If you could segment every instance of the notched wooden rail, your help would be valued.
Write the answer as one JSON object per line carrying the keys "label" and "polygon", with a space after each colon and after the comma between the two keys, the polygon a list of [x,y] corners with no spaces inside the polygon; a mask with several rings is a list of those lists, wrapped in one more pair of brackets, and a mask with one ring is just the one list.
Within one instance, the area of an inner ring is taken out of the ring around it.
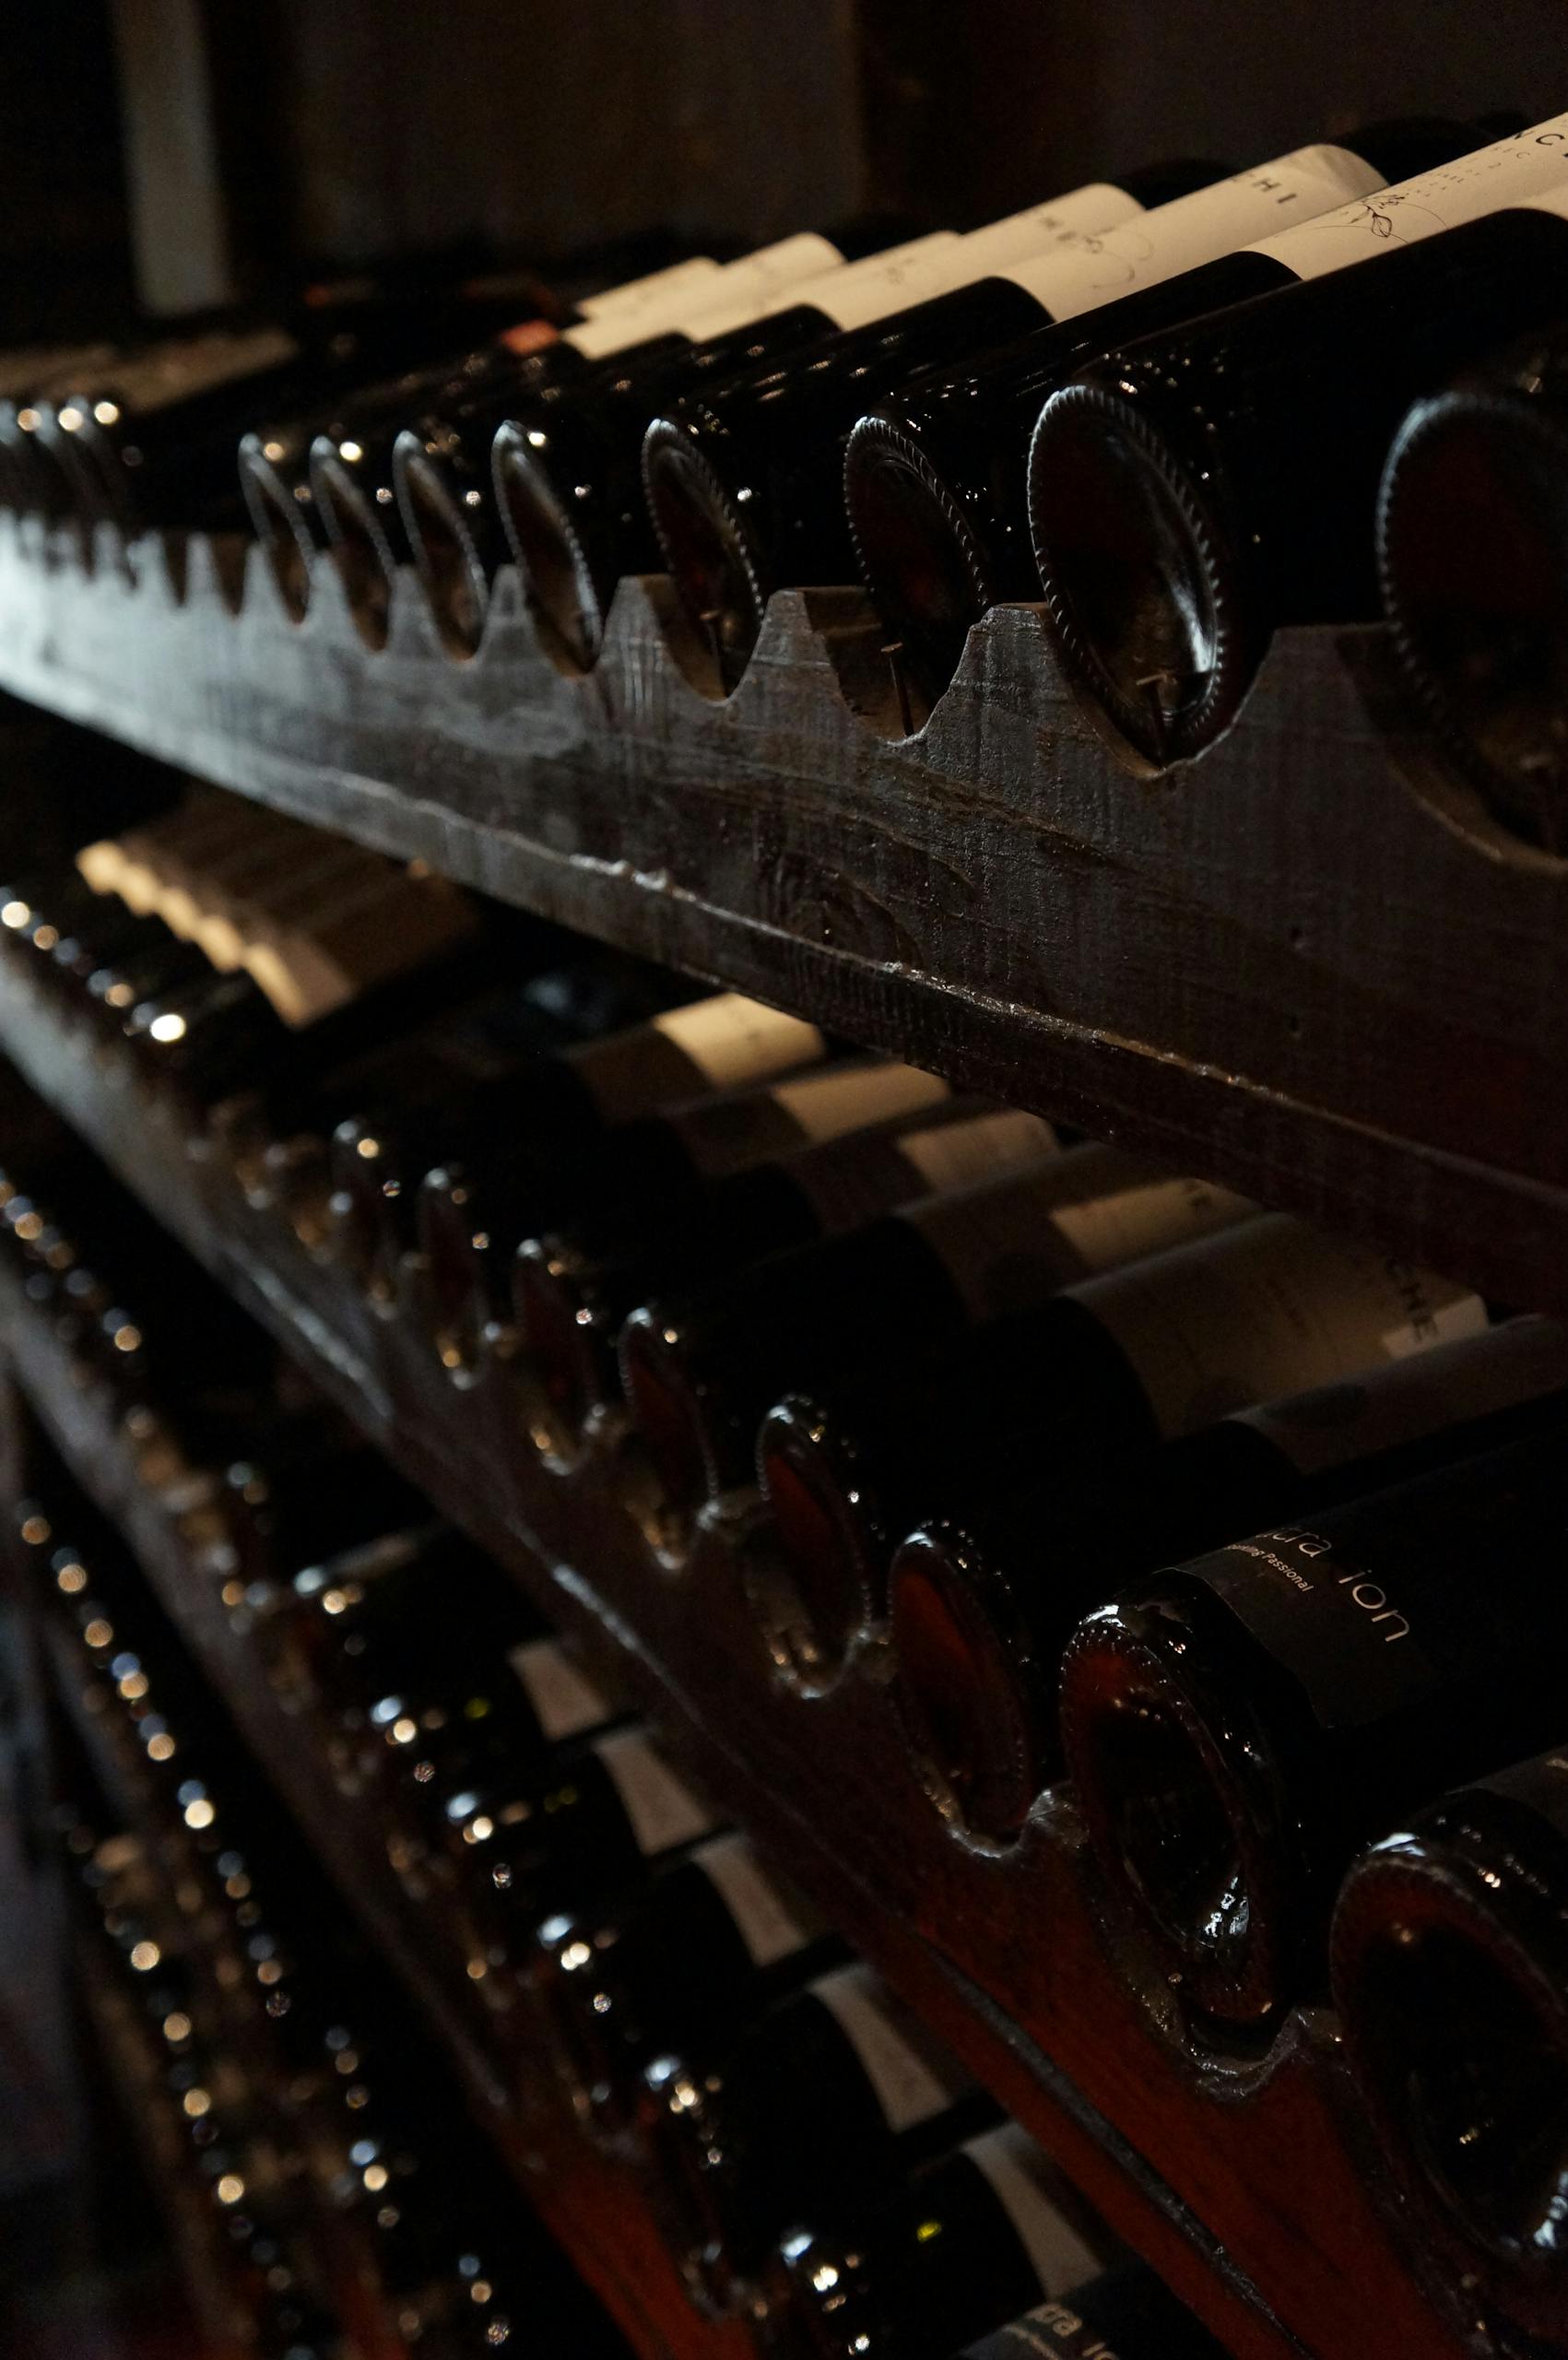
{"label": "notched wooden rail", "polygon": [[1118,1974],[1069,1796],[1045,1796],[1018,1846],[999,1854],[960,1841],[938,1817],[907,1762],[880,1670],[880,1634],[866,1633],[845,1677],[813,1699],[781,1683],[747,1600],[748,1552],[760,1509],[741,1497],[707,1515],[690,1547],[661,1565],[648,1541],[646,1481],[634,1441],[611,1415],[572,1470],[551,1469],[531,1448],[510,1373],[499,1363],[464,1388],[444,1375],[411,1323],[373,1313],[336,1269],[311,1259],[271,1210],[247,1201],[220,1161],[193,1143],[123,1058],[104,1056],[23,978],[0,978],[0,1046],[155,1210],[456,1521],[491,1550],[669,1733],[718,1799],[772,1851],[1064,2164],[1104,2212],[1245,2360],[1337,2359],[1364,2350],[1373,2320],[1379,2360],[1457,2360],[1465,2346],[1441,2289],[1421,2286],[1376,2190],[1385,2194],[1326,2010],[1298,2013],[1265,2060],[1226,2065],[1183,2046],[1167,1995],[1131,1988]]}
{"label": "notched wooden rail", "polygon": [[1064,680],[1032,608],[999,608],[973,631],[954,684],[916,736],[890,740],[875,632],[858,594],[843,589],[781,594],[738,692],[722,702],[691,685],[662,578],[622,584],[598,668],[570,679],[540,650],[511,572],[501,574],[479,655],[459,664],[444,654],[410,576],[398,583],[386,650],[368,651],[324,562],[304,625],[289,623],[258,550],[99,536],[90,575],[73,544],[0,521],[0,684],[239,789],[598,935],[811,1013],[836,1028],[1330,1222],[1364,1231],[1516,1304],[1568,1310],[1568,866],[1509,839],[1409,722],[1380,631],[1281,633],[1233,730],[1200,761],[1149,782],[1109,749]]}

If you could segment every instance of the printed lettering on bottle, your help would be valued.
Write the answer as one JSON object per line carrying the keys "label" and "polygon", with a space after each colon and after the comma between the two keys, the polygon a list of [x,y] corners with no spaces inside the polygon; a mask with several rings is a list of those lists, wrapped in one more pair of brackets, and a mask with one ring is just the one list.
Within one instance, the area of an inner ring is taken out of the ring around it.
{"label": "printed lettering on bottle", "polygon": [[1009,266],[1005,274],[1036,298],[1052,318],[1062,321],[1213,260],[1293,221],[1303,222],[1379,188],[1379,176],[1364,160],[1343,148],[1316,145],[1298,150],[1152,209],[1102,233],[1067,231],[1052,246]]}
{"label": "printed lettering on bottle", "polygon": [[541,1639],[518,1646],[510,1651],[508,1660],[523,1686],[544,1736],[553,1743],[612,1718],[611,1707],[590,1678],[553,1639]]}
{"label": "printed lettering on bottle", "polygon": [[868,1968],[855,1965],[821,1977],[808,1988],[831,2012],[855,2050],[891,2130],[898,2133],[933,2118],[955,2102],[966,2085],[955,2067],[945,2071],[930,2036],[891,2000]]}
{"label": "printed lettering on bottle", "polygon": [[646,1857],[700,1838],[713,1829],[715,1815],[646,1738],[634,1729],[599,1740],[594,1750],[614,1783],[638,1848]]}
{"label": "printed lettering on bottle", "polygon": [[1107,231],[1143,213],[1146,208],[1129,193],[1111,183],[1090,183],[967,234],[963,242],[972,278],[996,274],[1013,259],[1055,247],[1064,236]]}
{"label": "printed lettering on bottle", "polygon": [[1017,2345],[1021,2351],[1043,2355],[1043,2360],[1118,2360],[1115,2352],[1096,2333],[1088,2330],[1091,2341],[1083,2342],[1087,2322],[1065,2302],[1054,2301],[1039,2307],[1008,2324],[978,2348],[999,2354]]}
{"label": "printed lettering on bottle", "polygon": [[1562,115],[1408,180],[1376,191],[1277,235],[1263,235],[1251,248],[1280,263],[1303,280],[1326,274],[1399,245],[1412,243],[1513,205],[1568,212],[1568,115]]}
{"label": "printed lettering on bottle", "polygon": [[714,1838],[694,1856],[731,1918],[754,1965],[765,1968],[805,1949],[813,1937],[787,1898],[762,1868],[745,1836],[733,1833]]}
{"label": "printed lettering on bottle", "polygon": [[1039,2279],[1043,2295],[1062,2295],[1097,2273],[1101,2259],[1064,2204],[1076,2203],[1049,2158],[1016,2124],[1007,2123],[966,2142],[963,2151],[983,2173],[1011,2224]]}

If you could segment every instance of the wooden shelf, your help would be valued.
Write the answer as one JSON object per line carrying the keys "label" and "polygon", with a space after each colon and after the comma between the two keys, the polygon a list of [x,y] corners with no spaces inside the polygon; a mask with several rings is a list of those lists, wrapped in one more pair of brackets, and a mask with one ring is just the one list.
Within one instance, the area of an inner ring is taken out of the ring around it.
{"label": "wooden shelf", "polygon": [[889,690],[865,601],[845,589],[776,597],[746,681],[727,703],[701,693],[662,579],[623,583],[598,670],[568,679],[537,647],[512,574],[501,575],[479,656],[459,665],[444,655],[408,576],[397,587],[387,649],[367,649],[324,563],[303,627],[288,621],[260,556],[239,544],[99,538],[90,576],[71,542],[0,520],[0,687],[130,740],[203,775],[599,936],[798,1009],[845,1032],[1400,1250],[1521,1306],[1568,1308],[1568,865],[1514,844],[1441,766],[1404,711],[1378,631],[1281,633],[1234,730],[1200,761],[1157,782],[1135,776],[1102,740],[1059,674],[1033,608],[999,608],[973,631],[958,679],[915,738],[889,738]]}
{"label": "wooden shelf", "polygon": [[[227,1706],[242,1736],[332,1878],[443,2045],[477,2119],[501,2150],[528,2203],[540,2214],[644,2360],[754,2360],[753,2342],[745,2325],[703,2319],[691,2308],[630,2159],[592,2146],[572,2122],[547,2060],[517,2051],[515,2032],[487,2022],[485,2006],[454,1991],[430,1970],[420,1918],[385,1864],[380,1830],[369,1805],[346,1795],[301,1723],[283,1709],[186,1540],[179,1515],[143,1483],[133,1452],[100,1394],[88,1387],[6,1273],[0,1273],[0,1324],[12,1373],[76,1480],[122,1530],[164,1609]],[[102,1734],[77,1706],[65,1669],[52,1647],[51,1661],[71,1717],[114,1800],[135,1819],[136,1803]]]}
{"label": "wooden shelf", "polygon": [[[1099,1898],[1069,1796],[1043,1797],[1018,1847],[999,1855],[961,1842],[937,1815],[906,1763],[885,1688],[881,1635],[866,1634],[836,1688],[808,1700],[778,1683],[745,1601],[744,1566],[758,1504],[739,1496],[707,1513],[684,1564],[659,1563],[645,1538],[636,1450],[612,1417],[574,1471],[555,1471],[533,1454],[504,1369],[461,1388],[439,1370],[410,1323],[381,1316],[257,1207],[122,1062],[97,1052],[24,980],[0,981],[0,1045],[126,1181],[451,1516],[507,1564],[624,1693],[651,1711],[717,1798],[769,1848],[1056,2156],[1104,2213],[1244,2360],[1360,2350],[1375,2316],[1380,2360],[1457,2360],[1463,2338],[1444,2324],[1443,2293],[1418,2286],[1374,2192],[1378,2175],[1326,2010],[1299,2012],[1261,2064],[1202,2059],[1184,2047],[1159,1992],[1135,1989],[1113,1974]],[[304,1820],[320,1790],[251,1689],[225,1625],[197,1627],[194,1588],[147,1529],[148,1505],[127,1488],[110,1438],[73,1392],[57,1347],[18,1297],[0,1305],[19,1376],[85,1481],[144,1540],[150,1571]],[[365,1848],[348,1820],[314,1811],[314,1833],[334,1872],[362,1885]],[[366,1910],[390,1944],[404,1938],[370,1894]],[[469,2059],[470,2079],[490,2104],[480,2059]]]}

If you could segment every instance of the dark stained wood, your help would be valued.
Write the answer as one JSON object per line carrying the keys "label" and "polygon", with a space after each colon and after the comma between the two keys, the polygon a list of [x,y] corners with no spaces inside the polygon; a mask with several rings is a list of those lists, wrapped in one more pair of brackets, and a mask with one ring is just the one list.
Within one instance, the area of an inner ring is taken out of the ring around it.
{"label": "dark stained wood", "polygon": [[[643,1482],[633,1438],[611,1417],[574,1470],[554,1470],[533,1454],[503,1367],[462,1388],[439,1371],[411,1323],[371,1312],[335,1270],[312,1261],[120,1067],[95,1054],[24,982],[0,988],[0,1045],[144,1198],[438,1502],[501,1559],[689,1753],[699,1773],[1063,2162],[1096,2203],[1245,2360],[1336,2359],[1375,2347],[1380,2360],[1458,2360],[1462,2342],[1443,2324],[1443,2291],[1420,2287],[1375,2198],[1379,2181],[1326,2010],[1300,2012],[1262,2062],[1204,2060],[1184,2047],[1166,1996],[1121,1978],[1069,1795],[1043,1797],[1018,1847],[1000,1856],[959,1841],[937,1816],[905,1762],[885,1691],[882,1635],[867,1631],[836,1689],[808,1700],[779,1684],[745,1601],[744,1573],[759,1507],[739,1496],[707,1516],[689,1557],[661,1564],[646,1539]],[[20,1376],[90,1483],[106,1444],[78,1423],[51,1351],[13,1297],[0,1314]],[[212,1634],[204,1658],[229,1686],[245,1676]],[[148,1513],[117,1485],[111,1504],[138,1526]],[[287,1788],[291,1772],[255,1731]]]}
{"label": "dark stained wood", "polygon": [[466,667],[444,656],[407,582],[384,655],[365,650],[324,568],[306,626],[289,626],[253,551],[237,620],[225,605],[211,549],[138,545],[130,588],[106,536],[94,581],[25,534],[0,534],[0,683],[230,785],[608,938],[797,1008],[851,1034],[1404,1251],[1522,1305],[1568,1308],[1568,867],[1508,843],[1446,778],[1402,711],[1378,632],[1284,634],[1231,736],[1200,762],[1160,783],[1137,777],[1102,744],[1061,678],[1033,608],[1001,608],[973,633],[961,674],[919,736],[892,743],[861,600],[845,590],[777,598],[748,679],[727,704],[699,695],[678,667],[661,581],[623,584],[600,670],[568,680],[539,652],[505,575],[484,651]]}

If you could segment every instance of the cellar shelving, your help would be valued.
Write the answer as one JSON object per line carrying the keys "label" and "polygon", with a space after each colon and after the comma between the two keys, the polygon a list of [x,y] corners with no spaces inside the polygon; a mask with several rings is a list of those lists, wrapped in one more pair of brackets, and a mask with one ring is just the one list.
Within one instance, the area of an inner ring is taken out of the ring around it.
{"label": "cellar shelving", "polygon": [[1568,866],[1512,840],[1444,768],[1405,710],[1378,631],[1281,633],[1233,732],[1197,763],[1158,781],[1135,776],[1102,740],[1056,669],[1033,608],[1000,608],[973,632],[958,679],[917,737],[889,738],[890,685],[864,601],[845,589],[776,597],[748,678],[727,703],[704,695],[660,580],[621,585],[602,664],[587,679],[566,678],[539,649],[510,572],[501,575],[484,645],[467,665],[444,655],[408,576],[398,584],[386,650],[368,649],[324,561],[303,627],[289,621],[259,553],[234,543],[98,538],[90,574],[76,541],[0,524],[0,686],[136,743],[215,781],[668,962],[795,1007],[853,1036],[1135,1145],[1470,1280],[1500,1300],[1568,1310]]}
{"label": "cellar shelving", "polygon": [[[1373,2308],[1386,2360],[1442,2360],[1463,2348],[1409,2274],[1367,2186],[1373,2172],[1326,2012],[1300,2013],[1263,2063],[1202,2062],[1173,2037],[1169,1994],[1131,1995],[1111,1975],[1096,1895],[1069,1803],[1049,1796],[1014,1855],[994,1858],[955,1840],[931,1809],[901,1752],[873,1636],[830,1694],[805,1700],[776,1684],[744,1597],[749,1509],[742,1499],[706,1517],[684,1563],[659,1564],[649,1548],[635,1452],[612,1420],[573,1473],[552,1473],[527,1449],[505,1376],[465,1391],[438,1370],[409,1323],[379,1316],[238,1188],[124,1063],[98,1052],[24,982],[8,974],[0,991],[0,1046],[121,1175],[444,1509],[505,1562],[622,1689],[651,1709],[719,1800],[776,1855],[1066,2165],[1111,2219],[1245,2360],[1355,2350]],[[143,1536],[148,1510],[119,1477],[110,1437],[74,1398],[61,1356],[14,1300],[0,1304],[21,1380],[88,1486]],[[307,1822],[299,1761],[280,1747],[230,1648],[191,1626],[198,1650]],[[148,1564],[176,1615],[195,1614],[187,1581],[149,1540]],[[316,1829],[334,1871],[354,1879],[358,1849],[344,1825]]]}
{"label": "cellar shelving", "polygon": [[[502,2153],[530,2204],[544,2217],[644,2360],[746,2360],[755,2348],[745,2325],[702,2319],[691,2308],[643,2195],[625,2163],[590,2147],[570,2121],[563,2098],[536,2059],[520,2069],[504,2035],[487,2026],[483,2005],[464,2005],[428,1970],[419,1918],[391,1873],[371,1809],[346,1794],[305,1730],[281,1705],[230,1622],[172,1509],[140,1479],[134,1450],[6,1280],[0,1278],[0,1317],[13,1375],[73,1476],[123,1531],[163,1607],[228,1708],[242,1736],[330,1874],[434,2030],[459,2074],[473,2111]],[[81,1708],[69,1659],[52,1643],[45,1651],[51,1682],[109,1795],[135,1830],[142,1814],[92,1718]]]}

